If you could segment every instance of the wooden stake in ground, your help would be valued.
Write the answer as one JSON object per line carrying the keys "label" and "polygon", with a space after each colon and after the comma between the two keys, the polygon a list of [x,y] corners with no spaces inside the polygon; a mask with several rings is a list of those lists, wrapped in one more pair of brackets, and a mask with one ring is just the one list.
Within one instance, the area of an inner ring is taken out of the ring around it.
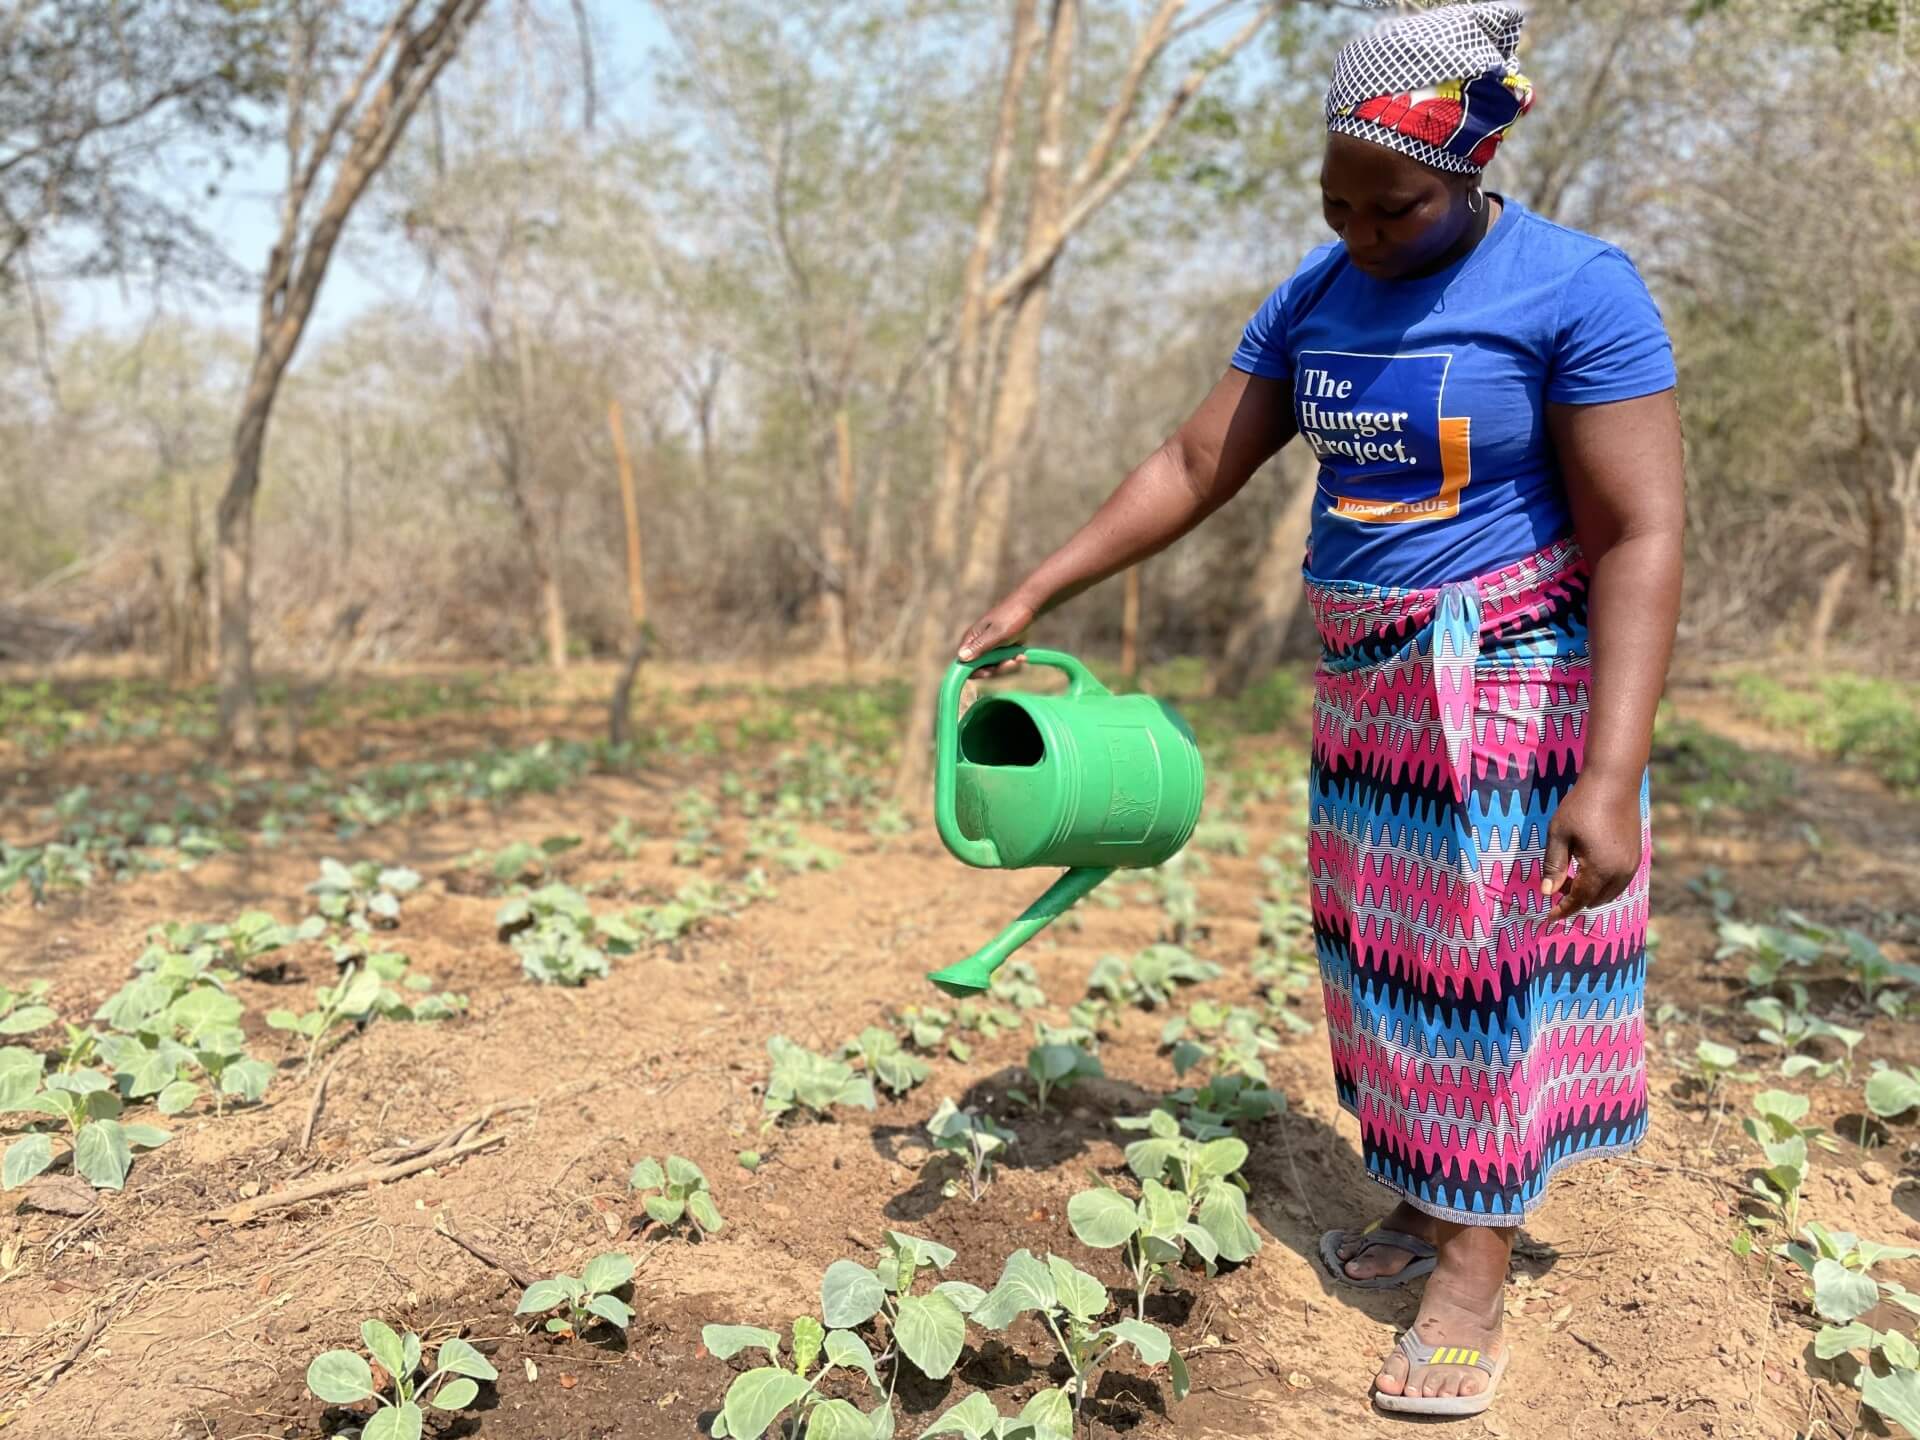
{"label": "wooden stake in ground", "polygon": [[617,465],[625,518],[627,571],[631,620],[637,632],[646,624],[647,610],[636,486],[625,436],[621,409],[618,399],[608,401],[608,422]]}

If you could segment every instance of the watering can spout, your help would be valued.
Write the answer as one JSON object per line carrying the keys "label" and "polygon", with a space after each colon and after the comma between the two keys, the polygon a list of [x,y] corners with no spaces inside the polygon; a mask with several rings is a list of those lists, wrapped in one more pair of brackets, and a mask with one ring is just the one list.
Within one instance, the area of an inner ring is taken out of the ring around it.
{"label": "watering can spout", "polygon": [[946,994],[962,998],[986,991],[994,972],[1006,959],[1113,873],[1113,867],[1083,866],[1067,870],[991,942],[966,959],[928,974],[927,978]]}

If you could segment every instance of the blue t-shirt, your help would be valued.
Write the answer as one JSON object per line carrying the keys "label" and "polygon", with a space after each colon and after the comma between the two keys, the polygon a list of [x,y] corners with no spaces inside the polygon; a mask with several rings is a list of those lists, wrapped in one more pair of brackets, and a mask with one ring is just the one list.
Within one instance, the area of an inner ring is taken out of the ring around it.
{"label": "blue t-shirt", "polygon": [[1300,437],[1321,460],[1307,566],[1315,578],[1424,589],[1489,573],[1573,532],[1566,494],[1544,419],[1547,403],[1599,404],[1657,393],[1676,384],[1671,347],[1656,305],[1631,261],[1617,247],[1542,219],[1504,196],[1502,214],[1476,247],[1450,268],[1420,279],[1385,283],[1354,269],[1339,241],[1315,249],[1254,315],[1231,362],[1236,369],[1291,383]]}

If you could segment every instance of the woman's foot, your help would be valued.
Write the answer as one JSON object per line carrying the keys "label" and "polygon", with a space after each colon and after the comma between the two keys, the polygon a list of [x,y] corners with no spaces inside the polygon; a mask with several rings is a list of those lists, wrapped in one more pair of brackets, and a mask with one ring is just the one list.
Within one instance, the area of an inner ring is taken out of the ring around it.
{"label": "woman's foot", "polygon": [[[1412,1332],[1425,1345],[1463,1348],[1496,1359],[1504,1349],[1502,1337],[1504,1291],[1516,1229],[1508,1227],[1463,1226],[1427,1218],[1439,1253],[1436,1268],[1427,1280]],[[1408,1390],[1408,1361],[1397,1350],[1384,1361],[1374,1383],[1377,1390],[1388,1395],[1469,1396],[1483,1393],[1491,1382],[1488,1373],[1471,1364],[1430,1364],[1419,1371],[1415,1388]]]}
{"label": "woman's foot", "polygon": [[1381,1231],[1398,1232],[1439,1245],[1441,1221],[1403,1202],[1367,1232],[1352,1232],[1337,1251],[1344,1271],[1349,1278],[1360,1281],[1397,1275],[1418,1257],[1388,1241],[1374,1240],[1373,1234]]}

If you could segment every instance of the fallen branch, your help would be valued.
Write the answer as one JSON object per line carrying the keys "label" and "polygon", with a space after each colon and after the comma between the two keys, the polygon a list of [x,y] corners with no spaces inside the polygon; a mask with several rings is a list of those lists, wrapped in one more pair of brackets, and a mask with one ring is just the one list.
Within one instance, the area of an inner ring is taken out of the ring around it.
{"label": "fallen branch", "polygon": [[504,1142],[507,1136],[503,1133],[483,1137],[444,1149],[439,1149],[393,1164],[364,1167],[323,1177],[299,1186],[241,1202],[225,1211],[210,1212],[197,1217],[202,1220],[237,1225],[247,1223],[265,1212],[342,1192],[393,1181]]}
{"label": "fallen branch", "polygon": [[206,1259],[209,1252],[203,1245],[187,1255],[136,1280],[119,1298],[96,1309],[74,1344],[62,1358],[52,1364],[34,1383],[34,1388],[43,1392],[75,1365],[89,1346],[107,1327],[115,1315],[130,1304],[147,1286],[165,1278],[176,1271]]}
{"label": "fallen branch", "polygon": [[423,1140],[374,1151],[366,1158],[369,1165],[389,1164],[433,1153],[461,1143],[489,1120],[499,1115],[532,1108],[540,1102],[528,1100],[494,1102],[438,1135]]}
{"label": "fallen branch", "polygon": [[505,1274],[524,1290],[542,1278],[527,1268],[456,1232],[449,1217],[443,1215],[436,1218],[434,1230],[484,1264]]}
{"label": "fallen branch", "polygon": [[306,1118],[299,1146],[303,1153],[310,1149],[317,1122],[321,1113],[331,1075],[345,1057],[340,1055],[330,1063],[319,1079]]}

